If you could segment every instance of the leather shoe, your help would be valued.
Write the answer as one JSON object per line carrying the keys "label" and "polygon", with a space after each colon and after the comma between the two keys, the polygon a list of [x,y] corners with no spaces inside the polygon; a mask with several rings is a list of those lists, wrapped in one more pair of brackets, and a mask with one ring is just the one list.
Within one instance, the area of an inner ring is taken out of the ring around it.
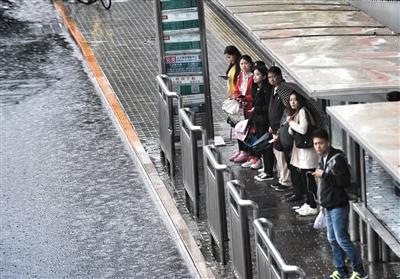
{"label": "leather shoe", "polygon": [[293,194],[294,195],[292,195],[285,200],[288,202],[300,201],[301,199],[301,197],[297,196]]}

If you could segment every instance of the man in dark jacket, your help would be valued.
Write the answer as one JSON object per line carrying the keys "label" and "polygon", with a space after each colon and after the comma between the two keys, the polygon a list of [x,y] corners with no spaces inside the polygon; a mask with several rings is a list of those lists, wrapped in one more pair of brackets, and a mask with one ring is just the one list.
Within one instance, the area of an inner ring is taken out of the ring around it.
{"label": "man in dark jacket", "polygon": [[327,234],[328,240],[331,246],[336,266],[336,270],[326,279],[341,279],[348,278],[348,271],[345,264],[346,254],[349,258],[353,269],[353,273],[350,279],[364,279],[369,277],[364,270],[359,252],[357,250],[351,241],[348,232],[349,208],[348,197],[345,188],[349,186],[351,180],[351,176],[346,158],[343,152],[330,146],[329,137],[326,130],[320,129],[313,132],[313,141],[315,150],[320,156],[319,168],[312,174],[316,177],[320,177],[320,196],[321,210],[325,211],[327,227]]}
{"label": "man in dark jacket", "polygon": [[[268,71],[268,79],[269,83],[273,86],[273,91],[271,95],[269,104],[268,117],[270,126],[269,128],[269,132],[278,136],[280,127],[281,121],[285,107],[288,103],[290,94],[288,91],[286,86],[284,86],[284,82],[280,68],[273,66]],[[283,149],[279,148],[280,144],[275,144],[273,150],[276,160],[277,164],[277,168],[280,174],[279,177],[279,183],[270,185],[276,190],[279,191],[284,191],[288,189],[292,184],[290,173],[288,166],[290,160],[287,155],[283,151]]]}

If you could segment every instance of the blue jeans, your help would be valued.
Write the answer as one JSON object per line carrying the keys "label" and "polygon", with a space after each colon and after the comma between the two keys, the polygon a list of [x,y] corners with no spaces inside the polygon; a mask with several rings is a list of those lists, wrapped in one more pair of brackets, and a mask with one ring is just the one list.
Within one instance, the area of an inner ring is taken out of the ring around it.
{"label": "blue jeans", "polygon": [[359,252],[357,250],[351,241],[348,231],[349,211],[349,205],[343,207],[339,207],[327,210],[326,211],[327,234],[328,240],[331,246],[336,266],[338,271],[342,277],[346,277],[347,273],[347,269],[345,265],[345,259],[347,254],[351,262],[354,271],[362,273],[364,272]]}

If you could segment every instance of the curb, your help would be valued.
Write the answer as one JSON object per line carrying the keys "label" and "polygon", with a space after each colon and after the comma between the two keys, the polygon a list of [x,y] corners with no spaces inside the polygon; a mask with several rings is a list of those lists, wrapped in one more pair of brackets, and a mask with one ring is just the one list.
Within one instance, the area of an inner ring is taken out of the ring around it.
{"label": "curb", "polygon": [[61,0],[55,0],[54,4],[70,34],[78,45],[83,55],[89,66],[89,68],[98,84],[105,99],[117,123],[120,127],[123,134],[126,138],[127,142],[138,158],[138,160],[145,172],[153,190],[161,204],[161,206],[168,216],[181,240],[188,255],[189,255],[193,265],[201,278],[215,278],[210,269],[206,266],[206,262],[200,250],[187,225],[178,210],[166,186],[161,179],[155,167],[140,141],[140,139],[129,119],[120,104],[115,93],[110,86],[107,79],[97,62],[95,56],[88,43],[72,18],[68,14]]}

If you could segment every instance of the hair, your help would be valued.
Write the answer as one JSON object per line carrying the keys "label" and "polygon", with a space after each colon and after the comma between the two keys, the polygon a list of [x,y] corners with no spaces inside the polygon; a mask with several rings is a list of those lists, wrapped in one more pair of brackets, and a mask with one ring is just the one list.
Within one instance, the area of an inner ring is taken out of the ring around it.
{"label": "hair", "polygon": [[235,66],[234,83],[235,84],[236,84],[238,77],[240,73],[240,64],[239,66],[240,57],[242,56],[239,50],[235,46],[231,45],[230,45],[225,48],[224,53],[230,55],[235,56],[236,59],[235,64],[230,64],[226,72],[226,74],[227,76],[229,72],[233,66]]}
{"label": "hair", "polygon": [[239,61],[244,60],[251,64],[251,66],[253,66],[253,62],[251,57],[250,56],[245,54],[246,55],[242,55],[239,60]]}
{"label": "hair", "polygon": [[258,60],[259,61],[255,61],[253,64],[253,70],[257,67],[262,67],[266,68],[266,65],[264,61]]}
{"label": "hair", "polygon": [[280,68],[276,66],[272,66],[268,71],[268,73],[272,73],[280,77],[282,77],[282,72]]}
{"label": "hair", "polygon": [[268,72],[268,69],[264,66],[266,65],[255,65],[253,68],[253,73],[256,69],[257,70],[264,76],[266,76]]}
{"label": "hair", "polygon": [[327,131],[328,130],[326,130],[322,128],[320,128],[316,129],[312,134],[312,138],[314,139],[315,138],[319,138],[323,139],[327,141],[329,141],[329,135]]}
{"label": "hair", "polygon": [[[306,99],[301,95],[297,92],[296,91],[292,91],[289,96],[289,100],[287,108],[289,115],[291,116],[293,115],[306,105]],[[298,106],[296,110],[292,109],[290,105],[290,97],[291,95],[295,95],[296,97],[297,103],[298,101]]]}

